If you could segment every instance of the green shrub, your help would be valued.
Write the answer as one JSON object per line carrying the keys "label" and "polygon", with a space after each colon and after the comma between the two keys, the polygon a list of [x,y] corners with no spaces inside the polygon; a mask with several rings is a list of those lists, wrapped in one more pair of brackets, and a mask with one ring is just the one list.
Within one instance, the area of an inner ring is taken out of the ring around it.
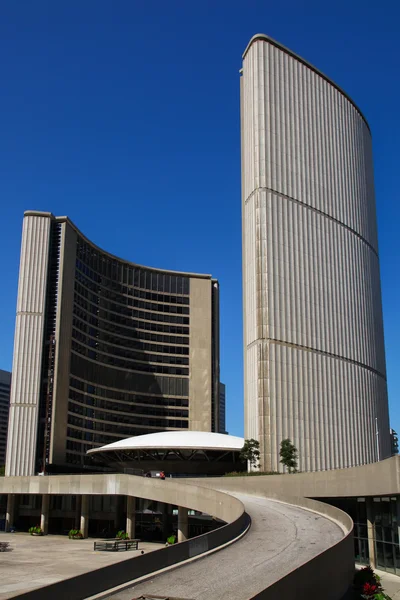
{"label": "green shrub", "polygon": [[123,530],[117,531],[116,538],[122,540],[126,540],[130,539],[128,534]]}
{"label": "green shrub", "polygon": [[43,531],[39,525],[31,527],[30,527],[28,531],[32,536],[34,534],[43,535]]}
{"label": "green shrub", "polygon": [[75,529],[71,529],[69,532],[68,537],[69,535],[69,539],[82,539],[83,537],[83,533],[79,530]]}
{"label": "green shrub", "polygon": [[270,471],[265,472],[257,471],[253,471],[251,472],[235,472],[227,473],[223,476],[226,477],[238,477],[257,476],[274,475],[278,475],[279,473],[278,472]]}

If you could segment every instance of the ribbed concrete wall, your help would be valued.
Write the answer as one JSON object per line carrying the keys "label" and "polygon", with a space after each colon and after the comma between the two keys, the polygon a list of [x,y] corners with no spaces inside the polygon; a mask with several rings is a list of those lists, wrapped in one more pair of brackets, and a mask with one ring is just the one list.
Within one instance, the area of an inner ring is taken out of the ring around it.
{"label": "ribbed concrete wall", "polygon": [[39,403],[40,379],[42,364],[42,355],[49,248],[51,216],[25,216],[23,227],[18,293],[11,389],[9,423],[6,464],[6,475],[33,475],[34,471]]}
{"label": "ribbed concrete wall", "polygon": [[[245,355],[245,436],[258,438],[261,444],[263,468],[279,470],[279,442],[288,436],[300,451],[300,470],[330,469],[367,463],[390,456],[386,375],[370,132],[363,117],[350,99],[325,77],[283,48],[263,36],[256,36],[246,50],[243,61],[242,90],[242,153]],[[379,455],[376,440],[376,423],[379,431]]]}

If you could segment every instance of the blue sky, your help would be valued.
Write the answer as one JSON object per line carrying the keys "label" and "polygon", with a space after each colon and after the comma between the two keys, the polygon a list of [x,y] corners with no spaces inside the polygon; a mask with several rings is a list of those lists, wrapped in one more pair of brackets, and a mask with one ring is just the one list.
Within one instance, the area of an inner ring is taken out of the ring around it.
{"label": "blue sky", "polygon": [[0,256],[0,368],[11,370],[21,228],[24,209],[44,210],[69,217],[89,238],[108,251],[132,261],[161,268],[212,273],[221,283],[221,377],[227,386],[227,427],[231,434],[243,434],[240,181],[239,74],[242,53],[252,35],[258,32],[269,34],[317,66],[347,91],[368,118],[373,134],[381,267],[391,420],[393,428],[400,430],[398,347],[400,332],[399,299],[400,295],[398,234],[400,217],[399,119],[400,11],[395,0],[368,4],[360,1],[312,2],[281,2],[221,0],[181,1],[92,0],[22,1],[3,0],[0,7],[0,191],[1,213]]}

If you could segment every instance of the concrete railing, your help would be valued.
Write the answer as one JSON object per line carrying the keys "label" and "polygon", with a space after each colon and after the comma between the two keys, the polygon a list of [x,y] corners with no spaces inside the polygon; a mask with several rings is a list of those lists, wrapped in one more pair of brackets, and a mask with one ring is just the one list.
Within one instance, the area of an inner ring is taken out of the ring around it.
{"label": "concrete railing", "polygon": [[102,495],[116,495],[138,497],[184,507],[206,513],[229,523],[237,519],[244,511],[243,505],[238,499],[214,489],[210,489],[198,486],[195,480],[190,486],[178,479],[168,479],[164,481],[153,478],[140,477],[124,474],[88,474],[83,475],[74,475],[10,477],[0,478],[0,494]]}
{"label": "concrete railing", "polygon": [[250,524],[250,520],[244,509],[243,503],[228,494],[172,480],[161,481],[128,475],[103,475],[77,475],[42,477],[8,477],[0,479],[0,493],[9,494],[122,495],[149,499],[205,512],[226,522],[223,526],[213,531],[177,544],[104,567],[20,595],[17,597],[29,600],[71,600],[80,600],[177,564],[223,546],[233,541],[246,531]]}
{"label": "concrete railing", "polygon": [[352,497],[394,495],[400,495],[400,455],[379,462],[356,467],[306,473],[280,474],[264,476],[224,477],[193,479],[187,480],[194,482],[199,485],[227,491],[231,490],[254,495],[267,495],[271,493],[302,497],[317,498]]}

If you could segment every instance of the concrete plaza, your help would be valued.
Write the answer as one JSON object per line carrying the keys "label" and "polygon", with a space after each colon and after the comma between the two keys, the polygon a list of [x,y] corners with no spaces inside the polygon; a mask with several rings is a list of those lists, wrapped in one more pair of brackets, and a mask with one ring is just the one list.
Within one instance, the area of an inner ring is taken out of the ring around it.
{"label": "concrete plaza", "polygon": [[70,540],[67,536],[53,535],[35,537],[25,533],[6,533],[0,532],[0,542],[10,542],[11,551],[0,553],[0,600],[5,600],[27,591],[37,588],[96,569],[140,555],[140,551],[150,552],[165,546],[163,544],[143,542],[139,544],[139,550],[115,552],[94,552],[93,545],[97,538],[92,538],[81,540]]}

